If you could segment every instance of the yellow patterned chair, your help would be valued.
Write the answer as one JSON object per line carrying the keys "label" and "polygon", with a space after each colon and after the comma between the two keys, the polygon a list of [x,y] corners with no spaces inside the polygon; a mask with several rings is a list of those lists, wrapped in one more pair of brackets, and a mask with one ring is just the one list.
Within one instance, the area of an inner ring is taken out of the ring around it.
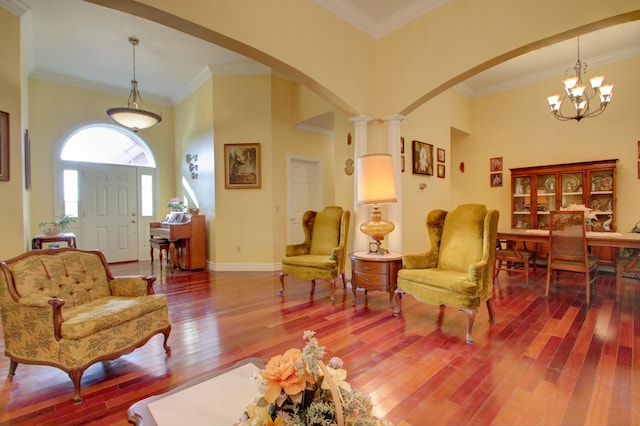
{"label": "yellow patterned chair", "polygon": [[325,279],[331,281],[330,294],[330,302],[335,302],[335,279],[340,276],[342,278],[343,286],[346,290],[345,274],[347,242],[349,227],[350,211],[337,206],[328,206],[319,212],[308,210],[303,215],[302,222],[305,238],[303,243],[286,246],[286,253],[282,261],[282,269],[280,275],[281,288],[279,293],[284,295],[284,277],[289,274],[303,280],[311,280],[312,284],[311,292],[313,296],[317,279]]}
{"label": "yellow patterned chair", "polygon": [[466,340],[468,344],[473,344],[472,329],[478,307],[486,302],[491,322],[495,321],[492,299],[492,287],[498,219],[499,215],[498,210],[489,210],[482,204],[464,204],[449,212],[442,210],[433,210],[427,215],[426,222],[427,233],[430,241],[430,248],[428,252],[419,254],[407,254],[403,256],[403,268],[398,273],[397,288],[394,299],[396,315],[401,313],[401,297],[404,292],[410,294],[418,301],[429,304],[440,305],[442,310],[446,305],[456,306],[466,314],[467,320]]}
{"label": "yellow patterned chair", "polygon": [[143,345],[155,334],[164,333],[164,351],[171,352],[167,342],[171,327],[169,322],[166,296],[154,294],[152,286],[155,276],[113,277],[102,252],[71,249],[49,249],[32,251],[0,263],[0,310],[4,335],[5,355],[10,358],[9,376],[13,376],[19,363],[49,365],[67,372],[74,386],[74,405],[82,402],[80,387],[82,375],[87,368],[96,362],[115,359]]}

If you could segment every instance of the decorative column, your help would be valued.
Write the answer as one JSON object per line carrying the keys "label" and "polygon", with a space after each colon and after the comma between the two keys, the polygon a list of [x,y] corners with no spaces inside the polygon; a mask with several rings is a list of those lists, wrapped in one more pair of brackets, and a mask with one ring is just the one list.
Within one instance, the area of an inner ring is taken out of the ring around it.
{"label": "decorative column", "polygon": [[387,147],[388,153],[392,156],[397,203],[387,205],[387,220],[394,223],[396,229],[386,236],[388,250],[397,253],[402,253],[403,241],[402,236],[403,232],[402,221],[402,208],[403,204],[402,197],[402,175],[401,140],[400,123],[406,117],[402,115],[392,115],[383,119],[387,125]]}
{"label": "decorative column", "polygon": [[[359,231],[360,224],[368,220],[368,210],[367,206],[360,206],[356,204],[357,196],[356,179],[354,179],[354,205],[353,210],[354,230],[353,247],[354,251],[368,251],[368,236]],[[357,176],[357,158],[368,153],[367,130],[368,123],[372,121],[372,118],[364,115],[351,118],[350,120],[354,125],[354,161],[356,165],[354,176]]]}

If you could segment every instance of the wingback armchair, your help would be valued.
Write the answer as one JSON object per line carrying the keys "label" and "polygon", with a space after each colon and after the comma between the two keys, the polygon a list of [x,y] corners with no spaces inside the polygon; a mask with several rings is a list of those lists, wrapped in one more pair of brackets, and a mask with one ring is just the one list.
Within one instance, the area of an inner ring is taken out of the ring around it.
{"label": "wingback armchair", "polygon": [[491,323],[495,320],[492,298],[492,275],[495,258],[496,237],[499,214],[497,210],[489,210],[482,204],[462,204],[452,211],[434,210],[427,215],[426,222],[427,233],[430,243],[429,252],[418,254],[407,254],[403,256],[403,267],[398,273],[397,288],[394,298],[394,307],[396,315],[401,314],[401,300],[403,292],[410,294],[417,300],[424,303],[444,306],[449,305],[456,306],[466,314],[467,322],[466,340],[468,344],[473,344],[472,329],[478,307],[486,301]]}
{"label": "wingback armchair", "polygon": [[349,227],[350,211],[337,206],[329,206],[320,211],[307,211],[303,214],[302,223],[305,238],[303,243],[286,246],[285,256],[282,260],[282,269],[279,277],[281,285],[280,294],[284,295],[284,278],[289,274],[303,280],[312,280],[311,295],[315,292],[316,279],[325,279],[331,281],[330,298],[332,304],[335,300],[335,281],[338,276],[342,278],[343,288],[346,288],[345,273],[347,242]]}

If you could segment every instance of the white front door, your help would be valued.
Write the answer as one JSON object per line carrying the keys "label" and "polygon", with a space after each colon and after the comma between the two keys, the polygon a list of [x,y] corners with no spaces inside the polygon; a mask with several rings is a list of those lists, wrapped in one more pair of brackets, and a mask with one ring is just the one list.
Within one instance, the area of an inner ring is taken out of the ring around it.
{"label": "white front door", "polygon": [[108,262],[115,262],[134,261],[138,259],[138,242],[137,175],[135,167],[94,164],[84,164],[81,171],[80,194],[83,222],[84,247],[88,249],[99,249],[104,253]]}
{"label": "white front door", "polygon": [[321,208],[322,190],[321,181],[319,177],[319,173],[320,165],[318,160],[313,160],[296,158],[290,157],[288,163],[288,174],[287,178],[288,186],[287,208],[288,216],[288,225],[287,244],[294,244],[302,243],[304,240],[304,233],[301,224],[302,216],[306,210],[318,210]]}

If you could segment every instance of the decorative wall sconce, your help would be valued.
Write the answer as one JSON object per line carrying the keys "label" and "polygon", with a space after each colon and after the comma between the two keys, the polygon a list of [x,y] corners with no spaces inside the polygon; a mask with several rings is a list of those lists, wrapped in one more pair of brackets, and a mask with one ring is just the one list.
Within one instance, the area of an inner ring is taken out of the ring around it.
{"label": "decorative wall sconce", "polygon": [[189,170],[191,173],[191,178],[195,180],[198,179],[198,173],[195,172],[198,170],[198,165],[196,164],[198,159],[198,155],[195,155],[187,154],[185,158],[187,165],[188,163]]}

